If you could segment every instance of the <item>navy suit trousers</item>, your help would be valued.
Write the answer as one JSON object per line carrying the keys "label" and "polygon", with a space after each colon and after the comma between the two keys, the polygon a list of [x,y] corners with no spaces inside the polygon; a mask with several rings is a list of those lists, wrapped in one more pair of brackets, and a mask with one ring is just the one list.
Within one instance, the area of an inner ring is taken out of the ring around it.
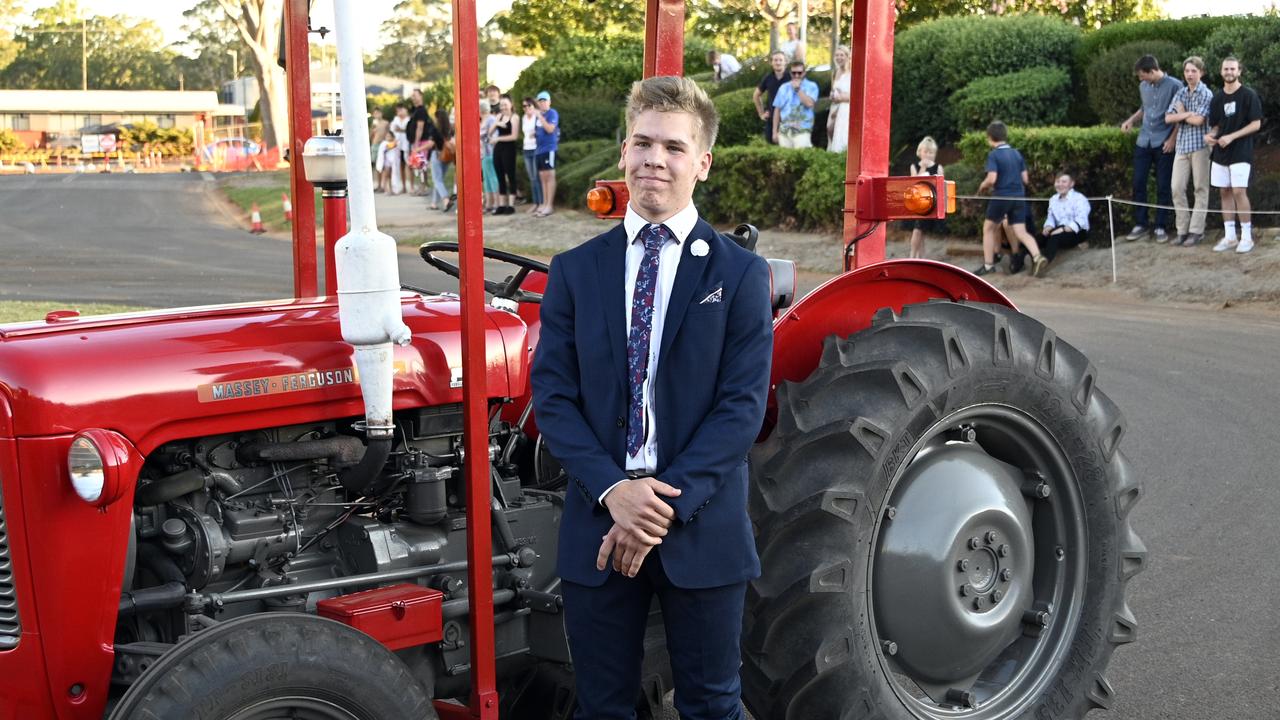
{"label": "navy suit trousers", "polygon": [[578,707],[575,720],[633,720],[640,690],[644,635],[652,598],[656,595],[662,610],[675,685],[675,706],[682,720],[741,720],[740,641],[746,582],[705,589],[682,589],[671,584],[662,566],[657,547],[634,579],[612,571],[602,586],[592,587],[563,581],[564,616],[574,667],[590,670],[591,682],[578,683]]}

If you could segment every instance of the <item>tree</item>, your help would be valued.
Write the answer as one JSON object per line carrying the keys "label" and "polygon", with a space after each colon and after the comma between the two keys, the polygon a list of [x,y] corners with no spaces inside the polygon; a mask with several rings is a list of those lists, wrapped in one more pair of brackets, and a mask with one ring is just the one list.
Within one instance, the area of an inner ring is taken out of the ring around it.
{"label": "tree", "polygon": [[12,41],[23,49],[0,73],[0,85],[11,88],[32,89],[79,89],[82,85],[82,58],[87,66],[88,86],[93,89],[168,89],[177,87],[172,51],[165,48],[160,27],[150,20],[137,20],[124,16],[85,16],[76,0],[61,0],[52,6],[38,9],[33,13],[33,22],[18,29]]}
{"label": "tree", "polygon": [[289,125],[287,85],[284,71],[277,65],[283,9],[282,0],[215,0],[238,30],[241,39],[248,48],[247,65],[252,68],[259,84],[260,94],[259,106],[263,127],[263,138],[266,143],[282,149],[288,147],[290,134]]}
{"label": "tree", "polygon": [[644,2],[597,2],[593,0],[528,0],[514,3],[510,9],[495,18],[498,30],[507,37],[516,39],[523,50],[532,54],[543,54],[555,41],[567,36],[583,36],[607,37],[625,33],[633,33],[644,25]]}
{"label": "tree", "polygon": [[22,0],[0,0],[0,70],[4,69],[15,59],[22,48],[15,40],[16,18],[23,13]]}
{"label": "tree", "polygon": [[183,75],[187,89],[201,89],[218,90],[223,83],[234,79],[239,67],[243,68],[250,52],[248,47],[241,38],[235,25],[216,0],[203,0],[184,13],[183,31],[186,39],[174,44],[173,48],[179,52],[176,61],[178,69]]}
{"label": "tree", "polygon": [[402,0],[395,5],[392,17],[382,23],[382,34],[389,39],[366,68],[370,72],[423,81],[437,80],[450,72],[452,60],[451,11],[447,0]]}
{"label": "tree", "polygon": [[1114,0],[1110,2],[1079,2],[1075,0],[896,0],[898,13],[897,20],[899,28],[937,17],[975,14],[998,15],[1034,13],[1061,17],[1084,28],[1097,28],[1110,23],[1130,20],[1159,18],[1161,14],[1159,0]]}

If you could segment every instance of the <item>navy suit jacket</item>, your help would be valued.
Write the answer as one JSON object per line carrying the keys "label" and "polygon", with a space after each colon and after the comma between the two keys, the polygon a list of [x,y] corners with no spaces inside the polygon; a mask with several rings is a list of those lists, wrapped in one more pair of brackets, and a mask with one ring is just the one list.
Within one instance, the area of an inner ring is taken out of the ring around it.
{"label": "navy suit jacket", "polygon": [[[762,425],[773,349],[768,264],[699,220],[685,241],[664,320],[654,392],[659,479],[683,491],[678,498],[666,498],[677,514],[669,533],[656,548],[670,581],[682,588],[711,588],[758,577],[760,568],[747,511],[747,454]],[[533,400],[537,425],[553,455],[562,463],[569,477],[558,554],[558,571],[563,580],[599,587],[612,569],[596,570],[596,556],[613,519],[599,502],[600,494],[624,477],[628,399],[625,303],[626,233],[621,225],[553,259],[541,309],[541,332],[532,369]],[[699,238],[710,246],[707,255],[694,256],[690,249]],[[701,302],[720,289],[720,302]]]}

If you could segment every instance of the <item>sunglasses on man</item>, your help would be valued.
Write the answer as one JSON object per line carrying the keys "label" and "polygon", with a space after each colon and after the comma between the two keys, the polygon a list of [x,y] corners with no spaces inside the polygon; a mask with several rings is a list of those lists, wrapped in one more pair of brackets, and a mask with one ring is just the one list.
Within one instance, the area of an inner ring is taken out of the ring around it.
{"label": "sunglasses on man", "polygon": [[805,73],[804,71],[793,71],[790,73],[792,77],[803,77]]}

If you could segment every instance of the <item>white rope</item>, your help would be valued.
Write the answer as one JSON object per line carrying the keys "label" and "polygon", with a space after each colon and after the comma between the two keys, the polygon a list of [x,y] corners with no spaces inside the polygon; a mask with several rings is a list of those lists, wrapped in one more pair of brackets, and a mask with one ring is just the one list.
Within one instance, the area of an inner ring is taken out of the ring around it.
{"label": "white rope", "polygon": [[[1172,206],[1138,202],[1116,198],[1111,195],[1106,196],[1086,197],[1086,201],[1093,202],[1105,201],[1130,206],[1177,211],[1176,207]],[[984,201],[1003,200],[1016,200],[1030,202],[1049,202],[1051,198],[1030,197],[957,195],[956,200],[980,200]],[[1249,215],[1280,215],[1280,210],[1261,210],[1251,209]],[[1217,214],[1222,214],[1229,211],[1206,208],[1202,211],[1187,206],[1186,211],[1191,212],[1201,212]],[[1232,215],[1239,214],[1239,210],[1231,210]]]}
{"label": "white rope", "polygon": [[1110,242],[1110,247],[1113,270],[1113,284],[1118,283],[1118,276],[1116,254],[1116,243],[1114,219],[1113,199],[1112,196],[1106,196],[1109,220]]}

